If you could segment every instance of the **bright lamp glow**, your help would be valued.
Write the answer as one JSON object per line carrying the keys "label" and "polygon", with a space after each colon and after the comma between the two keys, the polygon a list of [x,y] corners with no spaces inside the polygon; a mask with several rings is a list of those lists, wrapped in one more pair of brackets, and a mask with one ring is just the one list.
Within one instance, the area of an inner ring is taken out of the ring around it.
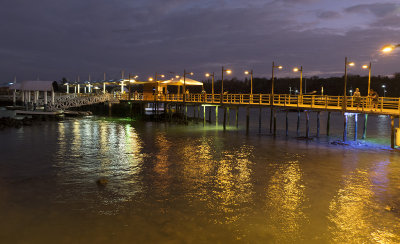
{"label": "bright lamp glow", "polygon": [[293,69],[294,72],[298,72],[299,71],[299,67],[298,69],[297,67]]}
{"label": "bright lamp glow", "polygon": [[362,68],[364,69],[368,69],[370,67],[367,65],[363,65]]}
{"label": "bright lamp glow", "polygon": [[229,69],[227,70],[226,71],[227,74],[231,74],[233,72]]}
{"label": "bright lamp glow", "polygon": [[166,76],[164,75],[159,76],[163,78]]}
{"label": "bright lamp glow", "polygon": [[382,52],[387,53],[392,52],[394,49],[395,48],[394,45],[385,45],[381,50]]}
{"label": "bright lamp glow", "polygon": [[356,64],[353,62],[349,62],[348,65],[350,66],[354,66]]}
{"label": "bright lamp glow", "polygon": [[249,73],[249,71],[245,71],[244,74],[248,75]]}
{"label": "bright lamp glow", "polygon": [[153,78],[151,77],[147,80],[152,81],[153,81]]}
{"label": "bright lamp glow", "polygon": [[177,78],[180,78],[180,76],[178,75],[174,76]]}
{"label": "bright lamp glow", "polygon": [[194,75],[194,73],[192,72],[188,73],[191,75]]}
{"label": "bright lamp glow", "polygon": [[283,69],[283,66],[278,66],[278,69]]}
{"label": "bright lamp glow", "polygon": [[210,74],[208,73],[205,74],[206,77],[210,77]]}

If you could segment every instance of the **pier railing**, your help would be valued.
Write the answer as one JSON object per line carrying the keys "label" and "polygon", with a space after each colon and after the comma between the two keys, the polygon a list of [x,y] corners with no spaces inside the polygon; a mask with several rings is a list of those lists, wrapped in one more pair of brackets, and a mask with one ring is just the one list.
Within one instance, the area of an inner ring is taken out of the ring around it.
{"label": "pier railing", "polygon": [[[392,97],[381,97],[374,101],[371,97],[363,96],[358,98],[351,96],[346,96],[346,104],[344,104],[344,96],[314,95],[306,95],[276,94],[273,95],[269,94],[193,94],[186,94],[185,100],[183,94],[170,94],[150,95],[136,94],[131,96],[130,100],[149,101],[174,102],[201,103],[220,105],[221,104],[244,105],[257,105],[298,108],[305,109],[309,108],[314,109],[340,110],[347,111],[376,112],[386,114],[394,114],[399,115],[400,109],[400,99]],[[129,100],[128,94],[124,94],[117,97],[121,100]]]}

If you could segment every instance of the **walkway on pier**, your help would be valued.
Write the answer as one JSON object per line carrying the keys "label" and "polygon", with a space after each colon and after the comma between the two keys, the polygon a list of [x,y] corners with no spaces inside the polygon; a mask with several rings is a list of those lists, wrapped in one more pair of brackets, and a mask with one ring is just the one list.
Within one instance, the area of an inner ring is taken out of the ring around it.
{"label": "walkway on pier", "polygon": [[390,115],[398,117],[400,114],[400,98],[384,97],[380,97],[377,102],[373,102],[370,97],[361,97],[359,101],[357,101],[351,96],[346,96],[346,105],[344,108],[344,96],[313,95],[306,95],[274,94],[272,97],[271,94],[226,94],[222,96],[222,102],[220,94],[187,94],[184,102],[183,95],[170,94],[166,95],[161,95],[149,97],[144,97],[140,94],[135,97],[129,98],[127,94],[125,94],[118,99],[123,100],[132,100],[152,102],[156,101],[163,102],[194,103],[214,105],[240,105],[263,106],[271,106],[289,109],[295,109],[339,112],[343,111],[355,113],[376,114]]}

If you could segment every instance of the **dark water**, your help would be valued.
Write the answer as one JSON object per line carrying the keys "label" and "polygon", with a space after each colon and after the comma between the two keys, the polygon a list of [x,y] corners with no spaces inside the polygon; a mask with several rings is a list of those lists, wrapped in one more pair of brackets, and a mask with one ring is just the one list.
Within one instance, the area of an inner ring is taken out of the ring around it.
{"label": "dark water", "polygon": [[[224,133],[221,126],[194,124],[187,126],[172,124],[135,122],[125,119],[88,117],[0,131],[1,148],[0,171],[0,243],[243,243],[400,243],[400,152],[388,149],[390,121],[387,117],[370,117],[368,134],[371,139],[346,146],[332,145],[328,142],[342,136],[343,120],[339,114],[332,117],[331,131],[333,138],[323,136],[310,142],[294,139],[296,113],[290,113],[291,130],[288,139],[284,135],[284,114],[278,114],[278,136],[274,138],[267,131],[267,111],[263,111],[262,134],[258,133],[258,110],[252,111],[250,134],[246,137],[241,116],[240,129],[230,125]],[[98,187],[95,181],[102,177],[108,180],[107,187]],[[321,134],[325,133],[325,115],[321,114]],[[315,116],[311,115],[311,134],[315,135]],[[349,132],[354,125],[349,118]],[[360,137],[363,122],[359,119]]]}

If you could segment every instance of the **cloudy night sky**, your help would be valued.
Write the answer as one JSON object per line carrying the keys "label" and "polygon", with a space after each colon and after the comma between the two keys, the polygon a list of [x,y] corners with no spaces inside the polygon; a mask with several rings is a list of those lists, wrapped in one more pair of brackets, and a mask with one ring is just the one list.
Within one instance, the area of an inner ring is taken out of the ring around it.
{"label": "cloudy night sky", "polygon": [[119,78],[122,69],[146,79],[155,72],[163,73],[170,72],[182,73],[184,69],[195,72],[197,79],[203,79],[205,72],[220,72],[221,65],[231,68],[234,76],[241,78],[245,69],[254,69],[255,77],[270,77],[272,60],[285,67],[277,76],[293,76],[291,69],[295,66],[303,65],[305,76],[343,76],[345,55],[358,66],[351,69],[350,74],[368,75],[366,71],[361,69],[362,64],[373,61],[373,75],[389,75],[400,71],[400,52],[382,56],[378,50],[386,43],[400,43],[400,1],[373,0],[282,0],[276,1],[248,0],[244,1],[234,0],[84,0],[2,0],[0,4],[0,83],[13,80],[16,74],[18,80],[35,79],[39,76],[43,80],[60,80],[63,76],[74,81],[79,74],[83,81],[90,72],[92,79],[102,79],[103,72],[107,72],[109,78]]}

